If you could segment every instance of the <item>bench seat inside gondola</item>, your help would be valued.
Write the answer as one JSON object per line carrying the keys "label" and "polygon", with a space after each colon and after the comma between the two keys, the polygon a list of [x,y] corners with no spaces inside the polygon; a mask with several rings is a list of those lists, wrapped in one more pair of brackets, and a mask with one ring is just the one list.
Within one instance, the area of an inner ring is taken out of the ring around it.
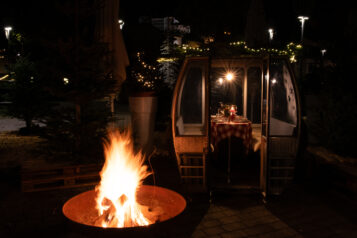
{"label": "bench seat inside gondola", "polygon": [[271,117],[270,120],[270,135],[279,136],[289,136],[293,135],[295,130],[296,126],[295,124],[290,123],[280,120],[277,119],[273,117]]}
{"label": "bench seat inside gondola", "polygon": [[179,117],[176,124],[178,131],[180,135],[203,135],[203,124],[184,124],[182,118],[183,117]]}

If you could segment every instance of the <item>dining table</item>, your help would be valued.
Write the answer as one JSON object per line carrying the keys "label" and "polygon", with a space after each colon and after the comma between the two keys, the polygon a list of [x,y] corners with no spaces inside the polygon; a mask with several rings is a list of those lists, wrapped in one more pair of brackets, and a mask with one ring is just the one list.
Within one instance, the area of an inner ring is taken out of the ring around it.
{"label": "dining table", "polygon": [[234,137],[240,138],[242,141],[247,155],[251,147],[252,134],[252,130],[251,121],[244,117],[240,116],[221,116],[211,115],[211,143],[214,148],[217,148],[219,142],[225,139],[228,139],[228,154],[227,177],[227,182],[230,183],[231,167],[231,138]]}

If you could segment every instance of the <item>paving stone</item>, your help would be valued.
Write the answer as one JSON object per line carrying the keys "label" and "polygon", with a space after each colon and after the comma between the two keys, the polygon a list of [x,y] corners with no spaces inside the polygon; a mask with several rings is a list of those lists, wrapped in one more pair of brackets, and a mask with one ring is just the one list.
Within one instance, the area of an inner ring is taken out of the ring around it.
{"label": "paving stone", "polygon": [[225,217],[219,218],[219,220],[221,223],[222,224],[227,224],[236,222],[240,222],[242,220],[239,217],[235,216],[227,216]]}
{"label": "paving stone", "polygon": [[283,229],[276,231],[276,234],[280,237],[287,237],[297,235],[298,233],[294,230],[290,228],[287,228]]}
{"label": "paving stone", "polygon": [[[263,234],[269,232],[271,232],[275,230],[273,227],[268,224],[263,224],[265,225],[259,225],[255,227],[250,228],[250,230],[254,230],[254,231],[258,233],[256,234]],[[247,232],[245,233],[249,234],[251,233]]]}
{"label": "paving stone", "polygon": [[277,230],[280,229],[288,228],[288,225],[284,223],[279,220],[274,222],[273,222],[269,224],[270,226]]}
{"label": "paving stone", "polygon": [[243,229],[247,227],[244,224],[240,223],[229,223],[231,224],[226,224],[222,225],[222,228],[227,231],[232,231],[240,229]]}
{"label": "paving stone", "polygon": [[222,212],[217,212],[213,213],[208,215],[208,216],[213,219],[217,219],[225,217],[227,217],[227,215],[226,215]]}
{"label": "paving stone", "polygon": [[244,232],[240,230],[235,230],[237,231],[228,232],[219,234],[222,236],[220,237],[227,238],[235,238],[248,237],[248,235]]}
{"label": "paving stone", "polygon": [[259,224],[262,224],[262,221],[258,219],[254,218],[252,219],[245,219],[242,221],[247,227],[251,227],[255,226]]}
{"label": "paving stone", "polygon": [[226,208],[218,205],[213,205],[211,204],[209,208],[208,213],[213,213],[222,211]]}
{"label": "paving stone", "polygon": [[205,229],[204,231],[206,234],[210,236],[219,234],[224,232],[225,230],[222,228],[218,226],[217,227],[213,227]]}
{"label": "paving stone", "polygon": [[321,230],[322,228],[323,227],[319,224],[316,224],[312,222],[310,223],[303,223],[296,226],[298,228],[299,232],[303,233],[307,233],[314,232],[316,230]]}
{"label": "paving stone", "polygon": [[196,229],[192,235],[191,237],[194,238],[200,238],[207,237],[207,236],[203,231],[199,230]]}
{"label": "paving stone", "polygon": [[246,213],[245,215],[250,217],[254,217],[258,218],[262,217],[273,216],[271,213],[265,210],[263,211],[255,211],[250,213]]}
{"label": "paving stone", "polygon": [[246,229],[242,230],[242,231],[250,236],[259,235],[265,235],[267,233],[274,231],[274,228],[264,225],[257,225],[259,226],[251,227],[250,227]]}
{"label": "paving stone", "polygon": [[223,211],[224,214],[228,216],[230,216],[238,214],[240,212],[230,209],[226,209],[228,210]]}
{"label": "paving stone", "polygon": [[233,209],[225,206],[221,206],[220,208],[221,210],[219,211],[224,212],[229,211],[233,211]]}
{"label": "paving stone", "polygon": [[221,224],[219,220],[214,219],[212,220],[206,221],[202,223],[202,226],[206,228],[214,227],[219,225]]}
{"label": "paving stone", "polygon": [[254,206],[252,207],[250,207],[246,209],[244,210],[248,212],[253,212],[261,210],[263,206]]}

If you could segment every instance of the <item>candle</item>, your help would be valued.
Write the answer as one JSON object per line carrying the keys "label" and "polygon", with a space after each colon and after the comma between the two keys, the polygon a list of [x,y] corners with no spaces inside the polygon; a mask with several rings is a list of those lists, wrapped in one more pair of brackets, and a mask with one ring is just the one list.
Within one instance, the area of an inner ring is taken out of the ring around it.
{"label": "candle", "polygon": [[233,106],[232,106],[230,110],[231,114],[231,115],[235,114],[236,111],[235,110]]}

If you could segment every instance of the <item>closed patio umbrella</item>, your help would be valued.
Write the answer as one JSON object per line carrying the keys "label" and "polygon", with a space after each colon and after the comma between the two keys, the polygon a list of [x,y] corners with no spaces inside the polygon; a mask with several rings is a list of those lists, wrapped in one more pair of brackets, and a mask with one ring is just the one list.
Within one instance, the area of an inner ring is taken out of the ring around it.
{"label": "closed patio umbrella", "polygon": [[[113,74],[113,78],[118,81],[119,86],[126,78],[126,68],[129,64],[129,61],[121,30],[118,22],[119,18],[118,14],[119,12],[119,0],[98,0],[98,6],[99,6],[96,25],[97,39],[101,42],[107,43],[110,51],[112,52]],[[114,102],[115,94],[110,95],[111,107],[111,112],[114,113]],[[120,90],[118,88],[116,91]]]}

